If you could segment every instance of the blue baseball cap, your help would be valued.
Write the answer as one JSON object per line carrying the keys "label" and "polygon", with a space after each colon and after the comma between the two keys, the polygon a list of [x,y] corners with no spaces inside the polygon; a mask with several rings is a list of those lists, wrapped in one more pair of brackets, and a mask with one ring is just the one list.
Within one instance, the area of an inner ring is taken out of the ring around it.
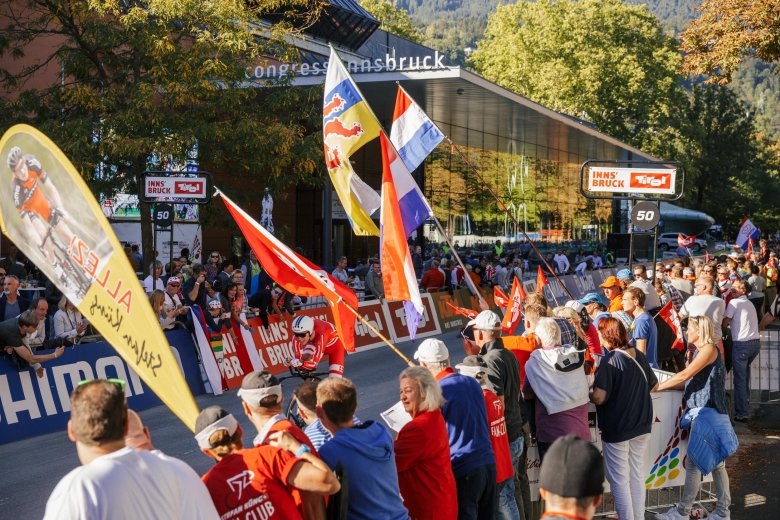
{"label": "blue baseball cap", "polygon": [[602,296],[595,292],[591,292],[586,294],[583,298],[577,300],[580,304],[585,305],[592,303],[598,303],[607,308],[608,304]]}
{"label": "blue baseball cap", "polygon": [[616,273],[616,278],[620,280],[633,279],[633,275],[629,269],[625,268],[620,270]]}

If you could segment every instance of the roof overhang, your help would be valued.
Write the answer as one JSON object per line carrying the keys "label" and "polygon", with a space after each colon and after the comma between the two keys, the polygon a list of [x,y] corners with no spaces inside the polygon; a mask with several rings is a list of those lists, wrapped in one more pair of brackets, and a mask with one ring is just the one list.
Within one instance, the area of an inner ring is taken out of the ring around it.
{"label": "roof overhang", "polygon": [[[445,69],[371,72],[352,74],[378,118],[388,128],[392,118],[397,81],[401,84],[435,122],[449,131],[449,137],[459,145],[484,146],[469,138],[469,133],[479,133],[490,138],[505,138],[562,152],[572,153],[591,159],[659,160],[651,155],[607,135],[586,124],[566,115],[554,111],[459,67],[450,67]],[[318,85],[324,83],[324,75],[314,76],[298,76],[292,81],[295,86]]]}

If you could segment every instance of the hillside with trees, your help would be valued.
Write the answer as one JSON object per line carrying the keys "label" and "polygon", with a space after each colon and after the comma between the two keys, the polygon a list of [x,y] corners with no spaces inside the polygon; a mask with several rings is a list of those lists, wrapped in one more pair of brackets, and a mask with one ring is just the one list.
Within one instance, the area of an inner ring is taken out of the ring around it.
{"label": "hillside with trees", "polygon": [[[498,5],[514,3],[510,0],[394,0],[396,6],[409,12],[419,31],[425,44],[445,52],[454,64],[465,65],[467,56],[465,49],[474,49],[486,30],[488,17]],[[735,72],[729,85],[737,94],[739,99],[755,114],[755,123],[759,132],[772,139],[780,139],[780,78],[776,64],[769,64],[753,59],[748,59]],[[698,14],[695,10],[702,0],[625,0],[631,4],[646,5],[649,11],[659,18],[663,27],[677,37]]]}

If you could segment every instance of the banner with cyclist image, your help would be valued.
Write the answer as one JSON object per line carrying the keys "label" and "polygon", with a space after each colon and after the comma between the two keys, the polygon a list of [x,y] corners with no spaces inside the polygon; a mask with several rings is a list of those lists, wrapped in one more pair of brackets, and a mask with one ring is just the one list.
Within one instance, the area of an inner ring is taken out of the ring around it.
{"label": "banner with cyclist image", "polygon": [[192,430],[199,412],[197,406],[134,271],[95,198],[81,176],[59,148],[41,132],[27,125],[16,125],[9,129],[0,141],[0,228],[59,290],[77,307],[82,314],[165,404]]}

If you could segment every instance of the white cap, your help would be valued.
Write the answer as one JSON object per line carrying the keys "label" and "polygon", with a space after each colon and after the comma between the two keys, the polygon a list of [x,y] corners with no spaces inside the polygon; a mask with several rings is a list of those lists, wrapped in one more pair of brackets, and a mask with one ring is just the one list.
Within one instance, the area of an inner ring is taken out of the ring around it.
{"label": "white cap", "polygon": [[576,300],[571,300],[567,302],[566,301],[565,307],[568,307],[574,309],[578,314],[582,312],[585,308],[583,304]]}
{"label": "white cap", "polygon": [[686,275],[692,275],[694,274],[694,270],[689,267],[685,267],[683,270],[683,274]]}
{"label": "white cap", "polygon": [[219,299],[215,299],[211,301],[208,304],[209,309],[222,309],[222,305],[220,300]]}
{"label": "white cap", "polygon": [[476,330],[489,330],[493,331],[497,330],[501,330],[501,320],[495,312],[488,310],[484,310],[478,314],[476,318],[468,322],[467,326],[472,326]]}
{"label": "white cap", "polygon": [[449,353],[447,348],[441,340],[430,338],[423,341],[419,346],[414,355],[414,359],[423,362],[440,362],[449,359]]}

